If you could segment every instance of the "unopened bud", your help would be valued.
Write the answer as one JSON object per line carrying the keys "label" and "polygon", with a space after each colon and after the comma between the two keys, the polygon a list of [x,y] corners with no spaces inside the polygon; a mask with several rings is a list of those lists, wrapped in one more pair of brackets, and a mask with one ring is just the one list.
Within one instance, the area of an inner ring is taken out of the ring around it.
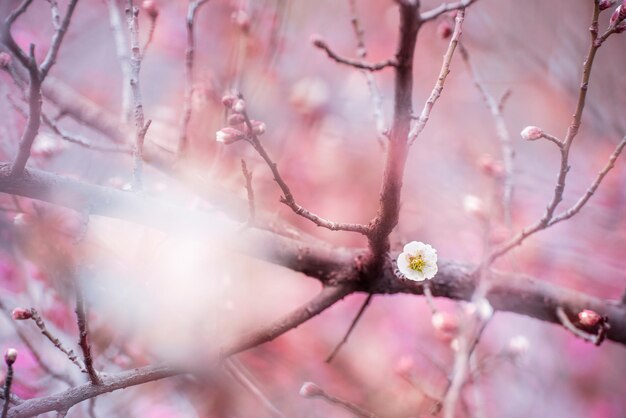
{"label": "unopened bud", "polygon": [[613,26],[625,20],[626,18],[626,1],[619,6],[615,9],[610,18],[609,26]]}
{"label": "unopened bud", "polygon": [[15,308],[12,312],[12,318],[15,320],[27,320],[32,318],[32,311],[29,309],[22,308],[18,307],[19,308]]}
{"label": "unopened bud", "polygon": [[144,0],[142,4],[142,9],[147,12],[147,13],[152,19],[156,19],[158,17],[159,11],[159,10],[154,0]]}
{"label": "unopened bud", "polygon": [[11,62],[11,57],[8,53],[4,52],[0,52],[0,68],[6,68]]}
{"label": "unopened bud", "polygon": [[320,396],[324,393],[322,389],[317,385],[315,383],[309,382],[305,382],[302,386],[299,392],[299,395],[306,398],[310,398],[318,396]]}
{"label": "unopened bud", "polygon": [[588,327],[594,327],[603,320],[602,316],[593,310],[586,309],[578,313],[578,318],[581,324]]}
{"label": "unopened bud", "polygon": [[233,126],[239,125],[245,122],[245,118],[243,115],[239,114],[233,114],[228,117],[228,125]]}
{"label": "unopened bud", "polygon": [[457,318],[455,315],[445,312],[437,312],[432,315],[432,319],[431,319],[433,327],[439,332],[446,334],[457,334],[459,327],[459,323]]}
{"label": "unopened bud", "polygon": [[243,138],[244,134],[240,131],[236,129],[230,127],[226,127],[216,132],[216,141],[222,143],[227,144],[231,144]]}
{"label": "unopened bud", "polygon": [[231,19],[242,31],[247,32],[250,28],[250,18],[249,14],[246,10],[240,9],[235,12],[231,15]]}
{"label": "unopened bud", "polygon": [[222,96],[222,102],[225,107],[230,108],[231,108],[237,99],[237,97],[233,95],[229,94]]}
{"label": "unopened bud", "polygon": [[266,129],[266,127],[265,123],[258,121],[252,121],[253,133],[257,135],[261,135],[265,133]]}
{"label": "unopened bud", "polygon": [[501,162],[496,160],[489,154],[485,154],[480,157],[479,162],[479,166],[483,173],[491,177],[495,177],[499,178],[504,174],[504,170],[503,166]]}
{"label": "unopened bud", "polygon": [[473,195],[466,195],[463,200],[463,205],[465,212],[471,215],[482,219],[486,216],[485,212],[484,205],[481,199]]}
{"label": "unopened bud", "polygon": [[626,31],[626,20],[623,21],[617,25],[615,29],[615,33],[622,33]]}
{"label": "unopened bud", "polygon": [[520,134],[522,138],[522,139],[530,141],[532,141],[540,139],[543,135],[543,131],[541,128],[534,126],[528,126],[522,130]]}
{"label": "unopened bud", "polygon": [[325,43],[321,35],[317,34],[312,34],[309,39],[312,44],[316,47],[321,48],[325,46]]}
{"label": "unopened bud", "polygon": [[609,8],[615,5],[617,1],[618,0],[601,0],[598,5],[599,6],[599,10],[604,10]]}
{"label": "unopened bud", "polygon": [[509,353],[514,356],[521,356],[525,354],[528,350],[530,345],[528,340],[524,335],[519,335],[514,337],[509,341],[508,348]]}
{"label": "unopened bud", "polygon": [[410,375],[412,370],[414,366],[414,362],[412,357],[408,356],[402,356],[398,361],[394,369],[395,373],[402,377],[406,377]]}
{"label": "unopened bud", "polygon": [[452,33],[452,27],[450,23],[446,20],[439,23],[436,30],[437,36],[442,39],[446,39],[450,37]]}
{"label": "unopened bud", "polygon": [[493,316],[494,311],[492,306],[488,300],[484,298],[477,300],[470,303],[466,306],[466,310],[467,314],[472,315],[476,315],[480,318],[485,321],[489,319]]}
{"label": "unopened bud", "polygon": [[245,105],[245,101],[241,99],[237,100],[236,100],[232,106],[232,111],[236,113],[242,113],[244,112],[246,108]]}
{"label": "unopened bud", "polygon": [[6,351],[5,356],[5,360],[6,364],[11,365],[16,361],[18,355],[18,351],[14,348],[10,348]]}

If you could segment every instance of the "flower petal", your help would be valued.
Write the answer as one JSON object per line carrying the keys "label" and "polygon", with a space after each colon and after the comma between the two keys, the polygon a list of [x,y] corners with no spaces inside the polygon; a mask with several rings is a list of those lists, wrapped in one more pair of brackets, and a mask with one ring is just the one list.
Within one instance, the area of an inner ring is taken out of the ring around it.
{"label": "flower petal", "polygon": [[408,253],[413,255],[420,251],[422,251],[425,244],[421,242],[415,241],[413,241],[408,243],[404,246],[403,253]]}

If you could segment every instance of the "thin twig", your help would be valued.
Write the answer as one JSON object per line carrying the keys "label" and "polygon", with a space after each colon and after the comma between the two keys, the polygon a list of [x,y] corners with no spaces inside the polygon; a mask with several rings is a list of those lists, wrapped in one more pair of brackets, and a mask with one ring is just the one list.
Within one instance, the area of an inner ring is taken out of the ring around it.
{"label": "thin twig", "polygon": [[236,362],[235,358],[230,358],[225,361],[225,367],[234,379],[256,398],[260,401],[263,406],[275,416],[280,418],[284,418],[286,417],[267,397],[246,375],[242,370],[241,365]]}
{"label": "thin twig", "polygon": [[447,77],[450,72],[450,64],[462,32],[462,27],[465,15],[465,9],[458,10],[455,20],[455,27],[446,52],[444,55],[442,66],[436,83],[427,101],[426,102],[420,115],[415,122],[409,134],[408,139],[409,144],[412,145],[423,130],[429,118],[435,103],[441,95]]}
{"label": "thin twig", "polygon": [[[363,70],[362,72],[365,78],[372,101],[373,111],[373,116],[377,130],[379,143],[384,147],[386,138],[387,128],[384,118],[381,94],[377,86],[374,74],[370,71]],[[367,50],[365,46],[364,36],[364,32],[359,20],[356,7],[356,0],[349,0],[351,15],[351,21],[357,42],[357,56],[364,61],[367,56]]]}
{"label": "thin twig", "polygon": [[514,181],[513,177],[514,165],[514,151],[510,135],[505,122],[502,112],[504,100],[511,94],[505,94],[499,102],[488,91],[480,78],[474,69],[470,59],[469,52],[461,41],[458,45],[461,56],[475,85],[491,114],[495,124],[497,136],[501,144],[504,167],[504,175],[502,183],[502,204],[505,224],[509,227],[511,226],[511,204],[513,192]]}
{"label": "thin twig", "polygon": [[133,171],[133,189],[137,190],[141,190],[142,186],[143,156],[143,148],[145,136],[149,123],[145,123],[144,113],[140,85],[140,73],[142,56],[139,43],[138,8],[134,7],[133,0],[127,0],[127,5],[125,10],[130,34],[130,46],[131,50],[130,61],[130,83],[133,101],[133,107],[135,130],[135,137],[133,153],[134,166]]}
{"label": "thin twig", "polygon": [[[313,398],[320,398],[334,405],[336,405],[348,411],[357,416],[367,418],[377,418],[377,415],[353,403],[329,394],[318,386],[314,384],[316,388],[315,394],[306,396]],[[306,384],[312,384],[311,382]]]}
{"label": "thin twig", "polygon": [[13,368],[13,364],[16,359],[9,359],[5,353],[5,363],[7,367],[7,372],[4,385],[3,394],[4,399],[2,411],[1,418],[7,418],[7,415],[9,408],[11,397],[11,387],[14,373]]}
{"label": "thin twig", "polygon": [[355,328],[357,324],[373,298],[373,294],[368,294],[368,295],[361,306],[357,314],[351,323],[347,331],[342,339],[328,356],[324,362],[329,363],[335,358],[341,348],[346,344],[352,332]]}
{"label": "thin twig", "polygon": [[280,201],[292,209],[298,215],[310,220],[318,226],[326,228],[335,231],[339,230],[344,231],[356,232],[364,235],[368,234],[370,230],[366,225],[343,223],[339,223],[327,220],[313,213],[296,203],[295,199],[289,187],[281,176],[276,164],[272,160],[254,131],[251,121],[246,112],[242,112],[248,130],[248,134],[245,139],[249,142],[269,167],[276,182],[279,186],[283,194]]}
{"label": "thin twig", "polygon": [[[569,155],[572,144],[578,133],[582,120],[592,68],[598,50],[607,38],[615,32],[615,26],[611,27],[602,35],[598,37],[598,21],[600,12],[598,2],[594,2],[590,28],[590,43],[588,52],[584,61],[582,77],[575,110],[565,137],[562,141],[558,140],[554,141],[560,147],[561,159],[560,166],[553,195],[542,217],[535,223],[525,228],[511,239],[497,247],[490,253],[485,262],[489,265],[512,249],[522,244],[526,238],[553,225],[554,214],[563,197],[567,175],[570,169],[569,162]],[[584,205],[591,195],[581,199],[581,206],[565,219],[571,217]],[[600,175],[598,185],[604,176]],[[612,167],[610,162],[607,171]]]}
{"label": "thin twig", "polygon": [[195,45],[194,25],[199,8],[209,0],[195,0],[189,2],[186,19],[187,43],[185,54],[185,76],[184,97],[182,118],[179,137],[178,148],[178,158],[185,158],[188,149],[189,135],[189,123],[191,118],[192,108],[192,99],[194,83],[194,67]]}
{"label": "thin twig", "polygon": [[75,284],[76,291],[76,309],[75,309],[79,334],[79,345],[83,353],[83,358],[86,371],[92,384],[97,385],[101,384],[102,382],[94,367],[90,343],[89,342],[89,333],[85,303],[80,282]]}
{"label": "thin twig", "polygon": [[421,13],[420,20],[423,22],[431,21],[444,14],[451,11],[464,9],[469,6],[477,0],[464,0],[459,2],[449,3],[444,3],[437,7],[428,11]]}
{"label": "thin twig", "polygon": [[52,334],[47,328],[42,318],[36,309],[32,308],[31,307],[30,311],[32,315],[32,319],[35,323],[39,329],[42,334],[58,349],[68,357],[80,370],[84,372],[86,371],[84,366],[72,349],[66,348],[57,337]]}
{"label": "thin twig", "polygon": [[118,2],[118,0],[106,0],[109,13],[109,21],[114,40],[116,52],[119,60],[122,74],[122,121],[125,125],[130,123],[132,115],[131,108],[132,104],[131,77],[131,71],[130,60],[127,37],[122,22],[122,17]]}
{"label": "thin twig", "polygon": [[241,159],[241,164],[242,172],[244,176],[245,180],[245,185],[247,193],[248,205],[249,210],[248,225],[253,225],[255,221],[255,200],[254,191],[252,185],[252,173],[248,169],[244,159]]}
{"label": "thin twig", "polygon": [[397,61],[395,58],[389,59],[376,63],[370,63],[360,60],[356,60],[340,56],[333,51],[324,40],[318,38],[313,41],[314,46],[325,51],[329,58],[341,64],[347,65],[358,69],[370,71],[378,71],[389,67],[393,67],[397,66]]}

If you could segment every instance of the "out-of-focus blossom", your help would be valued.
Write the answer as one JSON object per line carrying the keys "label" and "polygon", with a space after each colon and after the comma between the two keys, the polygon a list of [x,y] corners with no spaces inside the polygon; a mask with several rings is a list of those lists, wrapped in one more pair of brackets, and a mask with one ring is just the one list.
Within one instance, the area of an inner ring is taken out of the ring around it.
{"label": "out-of-focus blossom", "polygon": [[394,368],[394,372],[401,377],[405,377],[409,376],[414,366],[414,362],[411,356],[406,355],[401,357],[397,362]]}
{"label": "out-of-focus blossom", "polygon": [[476,196],[472,195],[466,195],[463,200],[463,206],[466,213],[477,218],[484,219],[486,216],[484,205],[482,200]]}
{"label": "out-of-focus blossom", "polygon": [[6,351],[5,356],[5,362],[10,365],[12,365],[16,360],[18,355],[18,351],[14,348],[10,348]]}
{"label": "out-of-focus blossom", "polygon": [[229,109],[232,108],[233,104],[237,101],[237,97],[231,94],[227,94],[222,97],[222,103],[225,107]]}
{"label": "out-of-focus blossom", "polygon": [[409,280],[422,281],[433,278],[436,274],[438,270],[437,261],[437,251],[431,246],[422,242],[412,241],[404,246],[403,252],[398,256],[397,263],[399,271]]}
{"label": "out-of-focus blossom", "polygon": [[29,224],[30,222],[30,218],[27,214],[23,213],[17,213],[13,218],[13,224],[17,227],[23,227]]}
{"label": "out-of-focus blossom", "polygon": [[508,346],[508,350],[511,355],[518,357],[523,355],[527,353],[529,349],[530,345],[529,341],[525,336],[521,335],[517,335],[510,340]]}
{"label": "out-of-focus blossom", "polygon": [[64,143],[59,139],[51,135],[44,133],[40,133],[36,138],[32,146],[31,150],[31,154],[33,157],[48,158],[62,151],[66,148]]}
{"label": "out-of-focus blossom", "polygon": [[315,383],[309,382],[305,382],[300,389],[299,394],[299,395],[303,397],[308,398],[319,396],[323,394],[324,393],[322,389],[317,385]]}
{"label": "out-of-focus blossom", "polygon": [[469,315],[476,315],[483,320],[488,320],[493,316],[494,310],[492,306],[489,301],[485,298],[481,298],[466,305],[466,313]]}
{"label": "out-of-focus blossom", "polygon": [[452,33],[452,26],[451,24],[448,20],[444,20],[439,23],[436,29],[437,36],[442,39],[446,39],[450,37]]}
{"label": "out-of-focus blossom", "polygon": [[233,23],[243,31],[246,32],[250,29],[250,15],[245,9],[239,9],[231,15],[231,19]]}
{"label": "out-of-focus blossom", "polygon": [[232,111],[236,113],[241,113],[245,112],[246,108],[245,100],[239,99],[235,101],[232,107]]}
{"label": "out-of-focus blossom", "polygon": [[295,83],[291,90],[290,97],[290,101],[301,113],[312,113],[317,111],[329,101],[330,97],[330,91],[328,85],[323,79],[316,77],[306,77]]}
{"label": "out-of-focus blossom", "polygon": [[431,321],[434,328],[439,332],[446,334],[456,334],[459,329],[459,323],[458,319],[456,315],[445,312],[437,312],[432,315]]}
{"label": "out-of-focus blossom", "polygon": [[504,173],[504,169],[502,164],[500,161],[496,160],[489,154],[483,154],[479,159],[478,164],[483,173],[491,177],[495,177],[497,178],[501,177]]}
{"label": "out-of-focus blossom", "polygon": [[534,126],[528,126],[522,130],[520,134],[522,138],[522,139],[530,141],[532,141],[540,139],[543,135],[543,131],[541,128]]}
{"label": "out-of-focus blossom", "polygon": [[19,307],[12,310],[12,318],[15,320],[27,320],[32,318],[32,311],[29,309]]}
{"label": "out-of-focus blossom", "polygon": [[142,8],[152,19],[156,19],[158,17],[159,11],[155,1],[153,0],[144,0],[142,4]]}

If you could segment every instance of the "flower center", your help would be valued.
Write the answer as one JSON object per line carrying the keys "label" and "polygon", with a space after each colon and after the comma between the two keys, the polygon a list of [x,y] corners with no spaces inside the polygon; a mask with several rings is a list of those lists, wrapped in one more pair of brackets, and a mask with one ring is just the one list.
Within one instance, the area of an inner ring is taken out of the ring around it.
{"label": "flower center", "polygon": [[415,256],[409,255],[409,268],[418,272],[423,273],[424,266],[425,268],[426,266],[426,262],[423,258],[421,254],[419,254]]}

